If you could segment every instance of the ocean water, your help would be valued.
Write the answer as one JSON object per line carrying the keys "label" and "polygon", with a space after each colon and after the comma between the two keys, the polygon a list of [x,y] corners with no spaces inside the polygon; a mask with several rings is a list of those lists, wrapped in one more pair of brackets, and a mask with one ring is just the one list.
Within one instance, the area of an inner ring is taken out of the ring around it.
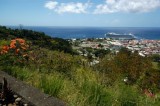
{"label": "ocean water", "polygon": [[[106,33],[111,32],[122,34],[127,34],[131,33],[135,35],[138,39],[145,39],[160,40],[160,27],[43,27],[27,26],[23,26],[23,29],[29,29],[31,30],[43,32],[48,35],[52,37],[57,37],[66,39],[75,38],[104,38]],[[18,26],[13,26],[10,28],[18,28]]]}

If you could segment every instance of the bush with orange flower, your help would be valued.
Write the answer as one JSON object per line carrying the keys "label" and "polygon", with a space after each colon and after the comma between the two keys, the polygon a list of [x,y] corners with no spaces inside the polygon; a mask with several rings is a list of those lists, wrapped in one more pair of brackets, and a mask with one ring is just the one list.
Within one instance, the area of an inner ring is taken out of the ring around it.
{"label": "bush with orange flower", "polygon": [[25,40],[20,38],[18,38],[11,40],[11,41],[9,45],[5,45],[1,47],[0,52],[0,56],[1,64],[11,65],[12,64],[23,64],[24,61],[27,60],[27,56],[28,56],[27,52],[28,46]]}

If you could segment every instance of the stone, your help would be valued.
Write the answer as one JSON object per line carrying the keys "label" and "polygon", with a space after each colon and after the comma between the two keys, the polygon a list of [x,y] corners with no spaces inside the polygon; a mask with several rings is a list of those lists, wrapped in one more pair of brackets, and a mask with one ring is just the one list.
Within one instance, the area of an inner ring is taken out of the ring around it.
{"label": "stone", "polygon": [[17,95],[13,95],[14,98],[17,98],[19,96]]}
{"label": "stone", "polygon": [[24,106],[28,106],[28,104],[24,104]]}
{"label": "stone", "polygon": [[23,99],[19,97],[16,99],[15,98],[15,102],[19,102]]}

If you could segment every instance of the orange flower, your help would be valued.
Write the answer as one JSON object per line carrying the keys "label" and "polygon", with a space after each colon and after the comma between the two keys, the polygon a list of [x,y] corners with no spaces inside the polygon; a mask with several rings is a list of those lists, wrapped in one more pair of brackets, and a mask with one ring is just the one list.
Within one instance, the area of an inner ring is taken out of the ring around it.
{"label": "orange flower", "polygon": [[4,50],[3,50],[2,49],[1,54],[5,54],[9,52]]}
{"label": "orange flower", "polygon": [[4,46],[1,48],[5,51],[8,51],[9,50],[9,46]]}
{"label": "orange flower", "polygon": [[8,53],[9,49],[9,46],[3,46],[2,49],[1,54],[3,54]]}
{"label": "orange flower", "polygon": [[15,43],[10,43],[10,47],[11,49],[15,49],[16,47]]}
{"label": "orange flower", "polygon": [[20,49],[17,49],[15,51],[17,55],[19,53]]}
{"label": "orange flower", "polygon": [[[0,50],[0,54],[3,54],[8,53],[9,49],[14,49],[15,50],[15,54],[17,54],[21,51],[19,50],[26,50],[27,48],[27,46],[24,39],[18,38],[11,40],[10,45],[8,46],[3,46],[1,52]],[[18,43],[18,47],[17,45]]]}
{"label": "orange flower", "polygon": [[19,42],[20,44],[24,44],[25,42],[26,41],[20,38],[16,38],[15,40]]}
{"label": "orange flower", "polygon": [[15,46],[16,42],[16,40],[11,40],[10,47]]}
{"label": "orange flower", "polygon": [[14,39],[15,40],[11,40],[11,42],[15,42],[16,44],[16,40]]}

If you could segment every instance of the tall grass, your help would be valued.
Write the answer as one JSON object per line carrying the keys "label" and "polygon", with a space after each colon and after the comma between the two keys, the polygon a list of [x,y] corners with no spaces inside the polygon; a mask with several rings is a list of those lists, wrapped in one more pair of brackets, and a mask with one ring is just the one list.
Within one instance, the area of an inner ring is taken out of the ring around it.
{"label": "tall grass", "polygon": [[2,70],[13,76],[23,81],[23,80],[27,81],[26,80],[31,77],[32,73],[33,72],[29,72],[31,71],[27,69],[29,68],[24,68],[26,67],[22,68],[16,66],[12,66],[14,67],[6,67]]}
{"label": "tall grass", "polygon": [[15,77],[23,81],[25,81],[32,85],[37,87],[41,89],[46,93],[52,96],[56,96],[57,97],[60,91],[63,87],[63,78],[60,76],[55,75],[57,74],[47,75],[49,74],[39,73],[40,72],[36,71],[36,68],[34,71],[24,67],[25,68],[15,67],[11,67],[4,70],[6,71],[6,72]]}
{"label": "tall grass", "polygon": [[84,81],[83,85],[81,87],[81,92],[84,96],[86,98],[85,103],[86,104],[93,106],[104,106],[108,105],[106,106],[111,106],[112,104],[112,95],[111,97],[110,93],[108,93],[102,85],[97,84],[94,82],[92,82]]}
{"label": "tall grass", "polygon": [[118,98],[120,102],[121,106],[138,106],[139,96],[135,89],[134,89],[131,87],[127,85],[122,85],[120,88],[120,93]]}
{"label": "tall grass", "polygon": [[52,96],[58,97],[59,94],[63,87],[63,78],[59,77],[60,76],[50,75],[41,75],[41,77],[39,81],[39,88],[43,88],[41,89],[46,93],[51,95]]}
{"label": "tall grass", "polygon": [[74,106],[102,106],[111,105],[112,103],[112,96],[106,91],[105,86],[101,85],[100,80],[101,82],[101,79],[97,72],[95,72],[88,68],[81,68],[76,71],[77,72],[72,73],[72,83],[73,81],[76,87],[76,89],[80,92],[77,92],[76,97],[75,103]]}
{"label": "tall grass", "polygon": [[8,73],[18,78],[19,79],[24,81],[40,89],[44,92],[52,96],[58,97],[59,98],[67,102],[69,106],[159,106],[160,102],[160,96],[158,95],[157,94],[157,98],[150,98],[145,95],[141,93],[137,90],[136,86],[132,86],[124,84],[121,80],[118,81],[113,84],[115,86],[109,86],[109,87],[102,84],[102,80],[101,75],[97,72],[90,70],[92,69],[86,68],[81,68],[77,69],[77,71],[72,72],[72,78],[68,78],[68,77],[59,72],[54,72],[49,74],[40,72],[34,68],[32,69],[26,67],[20,68],[22,67],[16,67],[11,67],[6,69]]}

